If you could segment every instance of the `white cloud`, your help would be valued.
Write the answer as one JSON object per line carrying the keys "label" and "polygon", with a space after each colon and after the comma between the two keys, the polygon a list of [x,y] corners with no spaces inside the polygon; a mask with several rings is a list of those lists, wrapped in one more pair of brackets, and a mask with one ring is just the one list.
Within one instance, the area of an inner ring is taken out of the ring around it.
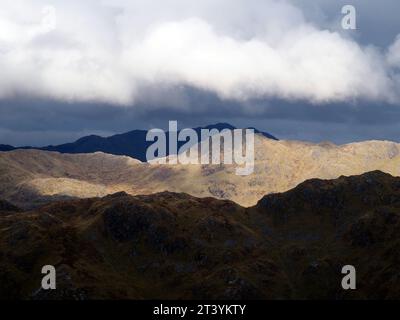
{"label": "white cloud", "polygon": [[[30,95],[75,101],[98,101],[129,105],[134,103],[137,98],[146,99],[142,93],[161,86],[191,86],[212,91],[222,98],[245,100],[255,98],[276,97],[286,99],[304,99],[317,103],[363,99],[393,102],[398,100],[399,82],[396,72],[400,59],[400,46],[397,40],[389,49],[386,55],[374,48],[361,46],[354,41],[335,32],[320,29],[306,20],[301,10],[286,1],[204,0],[118,1],[71,0],[67,1],[15,0],[4,4],[0,13],[0,97],[7,97],[18,94]],[[50,4],[56,9],[56,29],[50,28],[42,10]]]}

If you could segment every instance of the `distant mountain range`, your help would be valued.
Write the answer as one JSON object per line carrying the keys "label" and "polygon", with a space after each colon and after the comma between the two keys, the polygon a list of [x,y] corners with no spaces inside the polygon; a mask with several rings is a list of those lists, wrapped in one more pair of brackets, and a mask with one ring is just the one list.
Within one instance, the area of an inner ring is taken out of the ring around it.
{"label": "distant mountain range", "polygon": [[6,145],[0,144],[0,151],[9,151],[16,150],[17,148],[10,145]]}
{"label": "distant mountain range", "polygon": [[[33,149],[47,151],[54,151],[62,153],[68,153],[72,154],[85,153],[102,152],[115,155],[123,155],[132,157],[141,161],[146,161],[146,150],[153,142],[146,141],[147,130],[134,130],[129,132],[108,137],[103,137],[96,135],[92,135],[83,137],[74,142],[54,146],[36,147],[15,147],[8,145],[0,145],[0,151],[10,151],[18,149]],[[217,124],[204,127],[198,127],[193,129],[199,134],[202,129],[216,129],[220,130],[227,129],[232,130],[237,128],[227,123],[217,123]],[[254,128],[250,128],[255,130],[256,133],[260,134],[269,139],[278,140],[276,137],[268,133],[260,131]],[[178,143],[178,148],[185,143],[185,142]]]}
{"label": "distant mountain range", "polygon": [[50,201],[74,197],[81,198],[100,197],[120,191],[124,191],[131,195],[150,194],[163,191],[184,192],[197,197],[210,197],[231,200],[243,206],[252,206],[266,194],[286,191],[311,178],[331,179],[378,170],[388,173],[394,176],[400,176],[400,144],[384,141],[368,141],[339,146],[331,144],[316,144],[297,141],[276,141],[256,134],[255,141],[255,150],[254,173],[247,176],[239,176],[235,174],[236,165],[189,165],[149,164],[129,157],[106,154],[101,152],[82,154],[66,154],[37,150],[18,150],[7,152],[0,152],[0,198],[24,208],[37,206]]}

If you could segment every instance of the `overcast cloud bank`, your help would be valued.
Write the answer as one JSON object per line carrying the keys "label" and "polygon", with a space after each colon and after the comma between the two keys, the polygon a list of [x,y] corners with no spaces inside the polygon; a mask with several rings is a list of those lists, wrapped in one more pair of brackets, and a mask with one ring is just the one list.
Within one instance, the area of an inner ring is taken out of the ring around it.
{"label": "overcast cloud bank", "polygon": [[41,97],[77,102],[90,101],[132,106],[138,101],[146,101],[146,95],[161,88],[188,86],[216,93],[220,98],[241,101],[252,99],[276,98],[290,100],[304,100],[319,104],[344,101],[367,100],[397,103],[399,99],[400,38],[394,39],[391,46],[383,50],[372,46],[363,46],[342,33],[321,28],[306,19],[302,9],[286,1],[207,0],[203,1],[186,0],[142,1],[77,1],[14,0],[3,4],[0,13],[0,98],[9,98],[17,95]]}

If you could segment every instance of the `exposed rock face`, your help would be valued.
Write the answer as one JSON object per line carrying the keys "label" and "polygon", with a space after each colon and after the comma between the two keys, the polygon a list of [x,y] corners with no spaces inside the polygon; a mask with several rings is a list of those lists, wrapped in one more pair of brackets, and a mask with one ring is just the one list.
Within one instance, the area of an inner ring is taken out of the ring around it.
{"label": "exposed rock face", "polygon": [[0,197],[22,207],[38,205],[54,200],[72,198],[101,197],[111,193],[123,191],[133,195],[148,194],[165,191],[176,192],[184,192],[199,197],[212,197],[231,200],[245,206],[255,205],[260,198],[267,194],[287,191],[306,180],[314,178],[327,179],[334,179],[343,175],[348,176],[378,170],[400,177],[400,145],[392,142],[378,141],[371,141],[338,146],[331,144],[315,144],[291,141],[276,141],[257,135],[255,141],[255,168],[253,174],[246,176],[235,176],[235,165],[152,165],[122,156],[115,156],[102,153],[73,155],[31,150],[19,150],[8,152],[0,152]]}
{"label": "exposed rock face", "polygon": [[[363,175],[326,181],[316,179],[307,181],[290,191],[266,196],[254,207],[244,208],[232,202],[206,198],[200,199],[188,195],[167,192],[146,196],[132,196],[122,192],[102,198],[64,201],[47,205],[33,211],[16,213],[3,211],[0,216],[0,298],[49,299],[88,299],[101,298],[156,299],[160,298],[199,299],[400,299],[400,279],[397,275],[400,261],[400,179],[380,172],[372,172]],[[58,273],[57,291],[52,292],[40,291],[41,267],[45,264],[54,264]],[[341,267],[349,264],[355,266],[357,271],[357,291],[344,291],[341,287]]]}

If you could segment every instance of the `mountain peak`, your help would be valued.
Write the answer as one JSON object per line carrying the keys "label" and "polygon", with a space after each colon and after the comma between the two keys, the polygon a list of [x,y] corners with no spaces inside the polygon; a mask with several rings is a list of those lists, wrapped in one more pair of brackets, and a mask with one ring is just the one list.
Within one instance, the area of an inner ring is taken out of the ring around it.
{"label": "mountain peak", "polygon": [[228,123],[218,123],[214,124],[208,125],[201,129],[215,129],[222,130],[226,129],[233,130],[237,128]]}
{"label": "mountain peak", "polygon": [[[85,153],[102,152],[115,155],[125,155],[139,160],[143,162],[147,162],[146,155],[147,148],[153,143],[150,141],[146,141],[146,130],[134,130],[127,132],[107,137],[103,137],[96,135],[91,135],[85,136],[71,143],[67,143],[53,146],[54,145],[39,148],[31,147],[24,147],[24,149],[36,149],[46,151],[54,151],[62,153],[70,154]],[[222,122],[202,127],[193,128],[196,132],[200,132],[201,129],[216,129],[220,131],[226,129],[232,130],[237,129],[232,124]],[[278,139],[268,133],[251,128],[255,130],[255,133],[260,134],[269,139],[278,140]],[[4,145],[0,145],[0,151],[10,151],[21,148],[15,148],[12,146]]]}

